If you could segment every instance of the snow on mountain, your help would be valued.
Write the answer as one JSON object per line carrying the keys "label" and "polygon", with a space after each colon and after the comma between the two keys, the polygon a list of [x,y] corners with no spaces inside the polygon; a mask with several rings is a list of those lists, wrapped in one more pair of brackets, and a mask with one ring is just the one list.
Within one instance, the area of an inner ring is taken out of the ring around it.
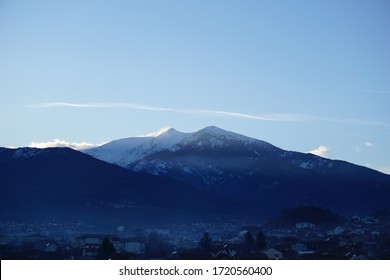
{"label": "snow on mountain", "polygon": [[[264,141],[252,138],[239,134],[221,129],[217,127],[213,126],[209,126],[194,133],[192,137],[190,137],[178,145],[183,146],[192,146],[193,148],[208,149],[215,149],[215,150],[228,147],[233,148],[235,147],[240,149],[241,151],[246,150],[251,150],[251,153],[257,153],[258,156],[262,156],[255,150],[269,151],[281,150],[274,146]],[[255,146],[257,148],[252,148]]]}
{"label": "snow on mountain", "polygon": [[134,137],[121,139],[113,141],[93,149],[84,150],[84,152],[99,159],[124,167],[153,153],[165,150],[174,149],[173,147],[179,143],[192,135],[192,133],[183,133],[171,128],[143,137]]}
{"label": "snow on mountain", "polygon": [[[222,160],[226,162],[226,156],[231,157],[237,155],[241,158],[245,157],[251,159],[255,158],[260,159],[278,156],[287,158],[291,156],[289,152],[284,151],[266,142],[228,131],[219,128],[214,126],[210,126],[192,133],[184,133],[171,128],[141,137],[134,137],[116,140],[95,148],[84,150],[84,152],[99,159],[139,172],[142,171],[157,175],[160,174],[166,174],[167,169],[181,168],[185,174],[196,173],[204,177],[204,169],[208,170],[218,176],[222,176],[223,169],[205,160],[211,151],[219,152],[224,151],[227,153]],[[192,162],[191,157],[182,156],[180,161],[168,162],[171,159],[161,159],[157,154],[163,152],[180,155],[185,150],[195,156],[202,151],[207,154],[199,158],[197,162]],[[309,165],[303,165],[299,161],[296,165],[307,169]],[[226,163],[221,164],[226,168]]]}
{"label": "snow on mountain", "polygon": [[194,132],[195,136],[204,135],[211,137],[222,139],[226,141],[227,140],[232,140],[250,143],[252,143],[259,140],[245,136],[243,135],[228,131],[222,129],[214,126],[209,126],[202,129],[195,133]]}
{"label": "snow on mountain", "polygon": [[129,169],[138,172],[144,172],[155,175],[163,175],[181,180],[194,182],[209,186],[223,182],[228,178],[234,178],[236,173],[242,172],[246,174],[253,172],[253,168],[257,169],[255,161],[259,159],[263,159],[278,156],[282,150],[266,142],[228,131],[213,126],[209,126],[193,133],[182,133],[172,128],[143,137],[134,137],[113,141],[99,147],[84,151],[88,154],[97,158]]}
{"label": "snow on mountain", "polygon": [[195,145],[200,148],[203,147],[220,148],[230,141],[238,141],[245,144],[249,144],[262,141],[224,130],[214,126],[210,126],[196,132],[190,133],[186,133],[180,132],[172,128],[167,129],[141,137],[133,137],[116,140],[95,148],[82,151],[94,157],[120,166],[125,167],[154,153],[162,151],[169,151],[173,152],[178,150],[182,147],[190,144]]}
{"label": "snow on mountain", "polygon": [[333,161],[310,154],[287,151],[281,149],[263,141],[218,128],[213,125],[192,133],[182,133],[172,128],[142,137],[134,137],[117,140],[98,147],[84,151],[88,154],[97,158],[137,172],[143,172],[155,175],[163,175],[197,185],[209,186],[221,184],[229,180],[240,180],[246,173],[250,178],[269,176],[277,176],[295,169],[298,174],[302,170],[325,171],[334,167]]}
{"label": "snow on mountain", "polygon": [[21,148],[20,149],[16,149],[14,154],[13,157],[14,158],[27,158],[35,156],[41,153],[41,150],[37,149],[33,149]]}
{"label": "snow on mountain", "polygon": [[[117,187],[120,180],[118,194],[129,191],[129,197],[143,197],[144,202],[152,198],[150,205],[160,201],[161,197],[172,199],[164,205],[171,205],[177,198],[184,206],[193,201],[197,201],[194,195],[201,199],[210,195],[211,203],[207,206],[215,204],[215,198],[237,202],[239,206],[229,213],[239,212],[247,207],[248,213],[253,213],[266,215],[290,206],[308,204],[330,208],[345,214],[371,213],[388,207],[390,177],[373,170],[341,161],[322,158],[315,155],[283,150],[266,142],[241,135],[214,127],[207,127],[194,133],[182,133],[171,128],[146,136],[121,139],[83,152],[102,160],[116,164],[138,173],[128,172],[120,168],[97,161],[70,149],[22,149],[18,150],[0,149],[0,161],[3,165],[3,174],[9,174],[4,168],[23,165],[22,169],[40,180],[41,175],[35,176],[36,172],[31,170],[30,166],[35,168],[44,163],[45,169],[43,174],[49,174],[53,180],[59,177],[64,191],[70,186],[77,191],[83,188],[85,180],[92,180],[87,189],[88,191],[98,182],[99,190],[104,191],[104,197],[109,195],[111,186]],[[85,178],[83,173],[90,164],[100,167],[91,169]],[[147,181],[138,181],[137,176],[147,177],[153,174]],[[32,157],[37,152],[47,153],[26,160],[22,157]],[[11,175],[7,182],[3,181],[0,185],[6,186],[13,180]],[[129,205],[119,200],[114,201],[115,205]],[[144,190],[150,180],[154,182],[150,189]],[[30,176],[23,176],[26,182],[31,182]],[[50,181],[46,185],[49,190],[54,184]],[[169,190],[172,184],[177,184],[177,188]],[[19,167],[14,169],[13,176],[16,176]],[[75,174],[68,173],[70,168]],[[111,173],[118,174],[118,178]]]}
{"label": "snow on mountain", "polygon": [[0,148],[0,156],[3,158],[14,159],[29,158],[40,155],[41,154],[47,153],[47,150],[38,148],[13,148],[15,149]]}

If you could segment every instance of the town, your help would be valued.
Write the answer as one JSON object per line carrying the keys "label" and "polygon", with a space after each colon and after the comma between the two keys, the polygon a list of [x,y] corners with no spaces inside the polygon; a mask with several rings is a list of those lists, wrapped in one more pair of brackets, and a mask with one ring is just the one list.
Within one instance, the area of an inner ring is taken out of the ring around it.
{"label": "town", "polygon": [[237,222],[231,223],[211,223],[171,224],[162,229],[144,229],[140,228],[128,229],[122,225],[110,232],[103,232],[93,226],[80,222],[71,224],[49,223],[25,224],[13,222],[0,222],[0,259],[66,259],[71,260],[116,259],[120,260],[149,259],[157,260],[172,259],[184,260],[189,259],[211,260],[216,259],[253,259],[344,260],[390,259],[390,223],[388,219],[384,221],[372,216],[363,217],[353,216],[347,219],[343,219],[339,224],[326,227],[303,220],[287,226],[276,223],[270,223],[263,225],[242,225]]}

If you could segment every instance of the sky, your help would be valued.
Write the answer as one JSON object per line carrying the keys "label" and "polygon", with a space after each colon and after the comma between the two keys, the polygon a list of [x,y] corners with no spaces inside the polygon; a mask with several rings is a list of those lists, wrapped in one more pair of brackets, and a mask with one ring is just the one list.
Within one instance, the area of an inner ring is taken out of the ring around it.
{"label": "sky", "polygon": [[283,149],[304,152],[310,151],[332,159],[340,159],[390,173],[390,2],[385,0],[306,1],[226,0],[190,0],[96,1],[76,0],[56,1],[0,0],[0,147],[46,146],[51,143],[70,144],[75,147],[99,144],[116,139],[147,134],[170,126],[182,132],[192,132],[211,125],[266,141]]}

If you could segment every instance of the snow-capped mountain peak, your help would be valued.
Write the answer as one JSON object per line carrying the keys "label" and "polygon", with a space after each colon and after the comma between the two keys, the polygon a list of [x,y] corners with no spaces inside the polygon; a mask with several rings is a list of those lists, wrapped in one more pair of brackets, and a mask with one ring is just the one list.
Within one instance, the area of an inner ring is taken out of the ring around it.
{"label": "snow-capped mountain peak", "polygon": [[166,135],[170,135],[178,133],[180,133],[180,132],[171,127],[166,127],[168,128],[164,128],[156,132],[151,133],[146,135],[146,137],[154,137],[154,138]]}
{"label": "snow-capped mountain peak", "polygon": [[113,141],[93,149],[85,150],[84,152],[99,159],[125,167],[137,160],[141,159],[153,153],[170,149],[184,140],[192,136],[193,133],[183,133],[171,128],[167,128],[154,133],[149,134],[146,136],[125,138]]}
{"label": "snow-capped mountain peak", "polygon": [[[145,173],[172,178],[206,191],[219,192],[230,192],[234,196],[253,192],[260,197],[267,197],[268,192],[277,193],[281,190],[301,188],[306,192],[314,185],[320,185],[325,189],[335,187],[327,184],[327,177],[340,178],[340,174],[351,176],[355,174],[366,174],[368,171],[362,167],[356,167],[344,162],[321,158],[315,155],[283,150],[267,142],[224,130],[214,126],[210,126],[191,133],[183,133],[171,128],[145,137],[135,137],[117,140],[86,152],[97,158],[126,168],[132,171]],[[357,184],[357,180],[351,180],[351,189]],[[294,199],[298,201],[299,197]]]}
{"label": "snow-capped mountain peak", "polygon": [[203,135],[214,137],[221,138],[225,140],[232,140],[249,142],[260,141],[256,139],[255,139],[239,134],[229,131],[224,130],[215,126],[209,126],[202,129],[195,133],[196,135],[200,135],[205,136]]}
{"label": "snow-capped mountain peak", "polygon": [[199,132],[214,134],[225,134],[230,132],[227,131],[222,129],[215,126],[208,126],[198,131]]}
{"label": "snow-capped mountain peak", "polygon": [[190,133],[185,133],[178,131],[173,128],[166,128],[154,133],[148,134],[147,136],[133,137],[116,140],[95,148],[85,150],[84,152],[99,159],[125,167],[154,153],[165,151],[174,152],[189,144],[201,147],[205,145],[215,149],[222,148],[228,141],[240,142],[246,144],[263,141],[258,140],[213,126],[208,126],[198,131]]}
{"label": "snow-capped mountain peak", "polygon": [[[217,181],[222,178],[227,165],[226,160],[226,156],[230,157],[249,158],[264,158],[279,153],[279,149],[266,142],[228,131],[222,129],[214,126],[208,126],[198,131],[190,133],[186,133],[180,132],[172,128],[167,128],[143,137],[133,137],[113,141],[99,147],[84,151],[88,154],[97,158],[129,169],[137,172],[141,171],[155,175],[166,174],[178,168],[187,174],[192,174],[193,170],[197,170],[195,176],[200,176],[201,180],[209,184]],[[199,158],[194,162],[193,158]],[[199,157],[203,154],[203,159]]]}

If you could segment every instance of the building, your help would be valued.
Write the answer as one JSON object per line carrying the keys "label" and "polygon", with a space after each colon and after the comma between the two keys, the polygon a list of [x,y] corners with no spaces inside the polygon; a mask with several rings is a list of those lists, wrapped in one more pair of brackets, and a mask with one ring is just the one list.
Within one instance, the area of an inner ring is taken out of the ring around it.
{"label": "building", "polygon": [[269,248],[267,249],[262,251],[261,253],[267,256],[269,260],[278,259],[283,259],[283,255],[282,252],[279,251],[273,248]]}
{"label": "building", "polygon": [[120,242],[122,245],[123,251],[128,253],[139,254],[137,255],[145,254],[145,243],[133,238],[128,238],[126,239],[121,239]]}
{"label": "building", "polygon": [[120,239],[118,235],[96,234],[86,234],[76,237],[75,244],[77,248],[82,249],[82,255],[85,257],[97,257],[100,247],[102,243],[103,239],[107,237],[113,245],[116,253],[130,253],[134,254],[139,255],[145,254],[145,243],[137,239],[131,238]]}
{"label": "building", "polygon": [[45,252],[47,252],[52,253],[57,252],[58,248],[58,245],[54,243],[47,243],[45,248]]}
{"label": "building", "polygon": [[75,243],[76,247],[82,249],[82,255],[86,257],[96,257],[98,254],[99,249],[104,238],[107,237],[113,244],[115,249],[117,250],[116,245],[115,247],[116,244],[118,248],[118,243],[119,237],[116,235],[93,234],[92,234],[86,234],[76,237]]}

